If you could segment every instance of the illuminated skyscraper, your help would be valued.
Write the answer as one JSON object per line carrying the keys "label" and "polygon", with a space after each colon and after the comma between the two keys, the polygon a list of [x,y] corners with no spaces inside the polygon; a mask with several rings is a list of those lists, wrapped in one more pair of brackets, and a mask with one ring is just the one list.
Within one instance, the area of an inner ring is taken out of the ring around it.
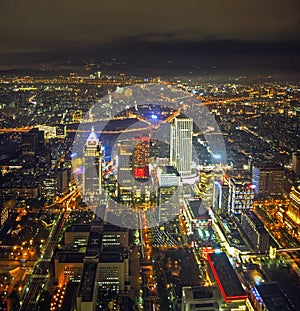
{"label": "illuminated skyscraper", "polygon": [[191,118],[183,117],[176,117],[171,127],[170,144],[170,165],[175,167],[183,178],[184,177],[191,175],[192,150],[192,143],[193,121]]}
{"label": "illuminated skyscraper", "polygon": [[150,150],[150,138],[149,136],[147,137],[140,137],[132,139],[136,142],[136,144],[134,149],[133,160],[133,174],[134,178],[141,180],[145,180],[149,178],[149,172]]}
{"label": "illuminated skyscraper", "polygon": [[90,202],[90,203],[101,194],[102,190],[102,161],[103,155],[102,151],[101,144],[95,132],[93,127],[86,142],[83,149],[83,168],[84,166],[83,175],[83,193],[84,199],[87,203]]}
{"label": "illuminated skyscraper", "polygon": [[119,140],[117,146],[117,153],[116,162],[118,181],[118,196],[124,201],[128,201],[128,202],[132,200],[132,195],[134,180],[132,173],[132,166],[133,148],[134,148],[132,140]]}

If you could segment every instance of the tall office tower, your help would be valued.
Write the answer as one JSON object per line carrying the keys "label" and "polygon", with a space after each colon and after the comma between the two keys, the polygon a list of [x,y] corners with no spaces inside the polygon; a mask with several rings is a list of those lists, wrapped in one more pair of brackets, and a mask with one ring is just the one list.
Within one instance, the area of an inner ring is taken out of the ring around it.
{"label": "tall office tower", "polygon": [[229,181],[229,191],[228,208],[228,212],[231,214],[241,214],[241,213],[246,211],[252,209],[253,205],[254,194],[253,190],[253,186],[249,180],[242,179],[230,178]]}
{"label": "tall office tower", "polygon": [[118,181],[118,195],[120,199],[124,202],[132,202],[132,194],[133,190],[134,180],[132,173],[132,161],[134,145],[132,140],[119,140],[117,146],[117,151],[116,162]]}
{"label": "tall office tower", "polygon": [[157,168],[158,185],[158,206],[156,210],[156,216],[160,224],[168,221],[172,219],[178,215],[180,210],[180,206],[179,202],[180,200],[181,186],[180,176],[178,172],[174,167],[170,166],[163,166]]}
{"label": "tall office tower", "polygon": [[136,144],[134,149],[133,160],[133,177],[139,180],[147,180],[149,177],[149,172],[150,150],[150,138],[149,136],[147,137],[141,137],[135,138],[132,140],[136,142]]}
{"label": "tall office tower", "polygon": [[300,151],[296,152],[295,151],[292,155],[292,168],[295,174],[300,175]]}
{"label": "tall office tower", "polygon": [[170,144],[170,165],[175,167],[183,178],[184,177],[191,175],[192,150],[192,143],[193,121],[191,118],[183,117],[176,117],[171,127]]}
{"label": "tall office tower", "polygon": [[259,197],[265,197],[273,195],[279,195],[283,193],[284,187],[284,177],[285,175],[284,168],[279,165],[273,164],[254,164],[252,170],[252,182],[255,195]]}
{"label": "tall office tower", "polygon": [[94,130],[94,127],[92,127],[91,132],[83,148],[83,194],[84,200],[88,203],[92,203],[95,199],[101,195],[102,189],[102,165],[103,153],[101,143],[98,138]]}

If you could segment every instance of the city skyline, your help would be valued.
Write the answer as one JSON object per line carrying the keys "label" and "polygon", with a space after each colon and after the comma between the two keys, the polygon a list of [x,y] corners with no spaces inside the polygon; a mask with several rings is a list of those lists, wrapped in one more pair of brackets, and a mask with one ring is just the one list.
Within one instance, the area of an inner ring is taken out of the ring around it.
{"label": "city skyline", "polygon": [[[41,308],[52,311],[76,309],[97,311],[118,308],[123,311],[142,310],[181,311],[193,306],[209,304],[224,311],[233,308],[259,311],[263,303],[270,311],[274,306],[267,298],[271,294],[274,299],[294,310],[300,305],[297,281],[299,277],[299,201],[300,193],[299,156],[299,87],[298,83],[266,82],[200,83],[196,80],[165,80],[154,78],[147,81],[129,76],[112,75],[96,72],[77,75],[2,77],[0,83],[2,98],[0,106],[2,116],[0,130],[1,141],[0,176],[0,230],[1,234],[0,305],[4,310],[30,311]],[[171,150],[174,145],[178,148],[174,163]],[[93,203],[86,199],[85,194],[93,198]],[[188,158],[187,167],[180,167]],[[93,173],[86,175],[90,167]]]}

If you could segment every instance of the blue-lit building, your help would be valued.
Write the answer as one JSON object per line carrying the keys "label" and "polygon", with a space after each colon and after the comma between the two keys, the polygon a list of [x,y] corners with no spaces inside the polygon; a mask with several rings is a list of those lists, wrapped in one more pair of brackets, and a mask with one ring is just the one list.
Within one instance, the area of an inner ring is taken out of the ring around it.
{"label": "blue-lit building", "polygon": [[229,189],[228,184],[225,180],[225,182],[219,180],[215,180],[214,182],[213,195],[213,202],[212,207],[214,211],[218,212],[225,211],[227,210],[229,195]]}
{"label": "blue-lit building", "polygon": [[252,288],[250,294],[251,303],[256,311],[297,311],[293,305],[288,297],[279,287],[276,282],[265,282]]}

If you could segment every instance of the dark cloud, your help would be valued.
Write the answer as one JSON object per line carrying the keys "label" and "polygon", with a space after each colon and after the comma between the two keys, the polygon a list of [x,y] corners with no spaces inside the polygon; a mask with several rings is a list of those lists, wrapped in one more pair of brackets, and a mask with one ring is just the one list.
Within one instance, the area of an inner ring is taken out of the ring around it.
{"label": "dark cloud", "polygon": [[296,40],[300,38],[300,29],[299,20],[300,4],[299,0],[215,0],[211,1],[195,0],[180,1],[176,0],[109,0],[105,1],[95,0],[50,0],[46,1],[34,0],[12,0],[0,2],[0,53],[19,52],[32,52],[71,51],[85,47],[89,48],[95,46],[99,47],[140,37],[149,42],[176,41],[180,42],[201,41],[209,39],[224,40],[260,41],[264,42]]}

